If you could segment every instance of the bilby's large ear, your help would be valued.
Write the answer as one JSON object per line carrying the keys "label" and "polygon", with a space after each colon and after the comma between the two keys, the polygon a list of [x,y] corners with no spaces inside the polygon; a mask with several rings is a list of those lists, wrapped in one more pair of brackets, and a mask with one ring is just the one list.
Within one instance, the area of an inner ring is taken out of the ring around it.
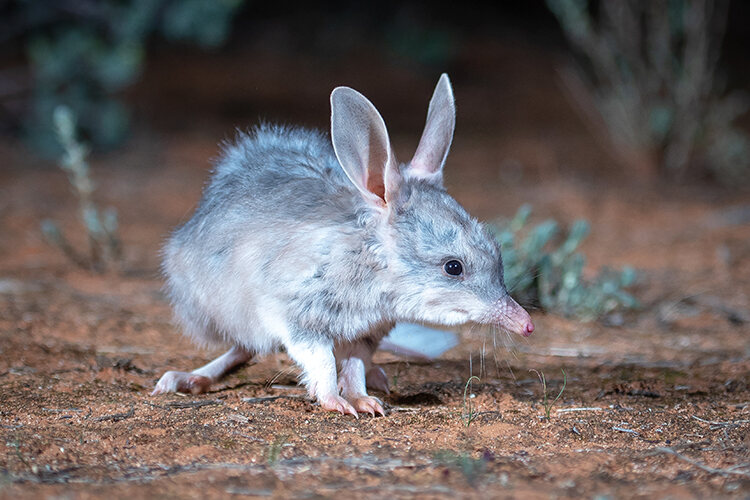
{"label": "bilby's large ear", "polygon": [[374,105],[360,93],[348,87],[338,87],[331,93],[331,137],[336,156],[348,177],[368,202],[377,207],[383,207],[389,200],[394,198],[401,181],[398,164],[393,153],[384,121]]}
{"label": "bilby's large ear", "polygon": [[438,82],[430,102],[425,128],[414,156],[409,166],[408,173],[412,177],[428,179],[442,183],[442,170],[451,145],[455,127],[455,103],[452,88],[447,74],[442,74]]}

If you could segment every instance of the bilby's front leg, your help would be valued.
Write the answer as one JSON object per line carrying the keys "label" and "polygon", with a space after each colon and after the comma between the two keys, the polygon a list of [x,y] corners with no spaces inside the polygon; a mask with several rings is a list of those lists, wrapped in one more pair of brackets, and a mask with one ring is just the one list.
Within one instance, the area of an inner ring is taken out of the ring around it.
{"label": "bilby's front leg", "polygon": [[307,386],[310,396],[316,398],[324,409],[330,411],[337,411],[343,414],[350,414],[357,417],[357,411],[347,400],[338,394],[336,363],[333,351],[333,343],[329,341],[319,341],[297,342],[286,344],[286,352],[301,368],[303,373],[303,383]]}
{"label": "bilby's front leg", "polygon": [[374,375],[380,386],[383,382],[387,391],[387,383],[384,372],[378,367],[371,364],[372,355],[377,346],[377,340],[367,338],[350,343],[340,344],[336,346],[335,355],[340,368],[338,380],[338,387],[343,397],[353,405],[358,411],[369,413],[373,416],[377,413],[385,415],[382,404],[378,399],[367,395],[366,386],[371,385],[370,380],[374,370]]}
{"label": "bilby's front leg", "polygon": [[241,347],[236,346],[209,363],[191,372],[168,371],[158,381],[152,393],[154,395],[171,392],[177,392],[195,394],[207,392],[210,386],[235,367],[245,363],[251,359],[253,353]]}

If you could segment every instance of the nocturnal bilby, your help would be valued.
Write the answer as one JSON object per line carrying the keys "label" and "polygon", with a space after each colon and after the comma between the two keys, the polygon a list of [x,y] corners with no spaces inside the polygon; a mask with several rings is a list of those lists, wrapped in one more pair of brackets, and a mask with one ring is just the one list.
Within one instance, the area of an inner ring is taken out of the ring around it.
{"label": "nocturnal bilby", "polygon": [[168,295],[185,333],[198,342],[231,344],[227,353],[191,372],[168,371],[157,383],[153,393],[204,392],[226,372],[260,354],[283,349],[301,369],[303,384],[324,409],[357,416],[358,412],[385,414],[380,400],[367,394],[367,387],[388,390],[386,375],[371,359],[381,339],[399,322],[457,325],[467,323],[490,324],[527,337],[535,330],[529,314],[510,297],[504,285],[502,260],[498,242],[445,191],[442,172],[455,130],[455,103],[448,75],[442,74],[430,102],[425,128],[413,158],[406,164],[396,160],[383,119],[371,102],[352,88],[338,87],[331,93],[331,138],[319,131],[266,124],[239,135],[232,144],[226,145],[193,216],[173,233],[165,246],[163,267]]}

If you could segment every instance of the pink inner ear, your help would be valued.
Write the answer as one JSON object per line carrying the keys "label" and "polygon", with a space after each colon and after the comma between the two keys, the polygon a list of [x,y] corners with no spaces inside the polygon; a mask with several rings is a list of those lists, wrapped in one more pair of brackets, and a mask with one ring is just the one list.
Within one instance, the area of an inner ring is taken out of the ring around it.
{"label": "pink inner ear", "polygon": [[369,175],[367,182],[367,190],[376,195],[381,199],[385,200],[385,186],[383,180],[382,175]]}

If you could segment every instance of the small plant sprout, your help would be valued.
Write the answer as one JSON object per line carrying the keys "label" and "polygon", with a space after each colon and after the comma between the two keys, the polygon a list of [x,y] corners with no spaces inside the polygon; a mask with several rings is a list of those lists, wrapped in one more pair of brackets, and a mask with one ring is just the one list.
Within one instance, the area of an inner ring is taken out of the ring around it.
{"label": "small plant sprout", "polygon": [[268,465],[273,466],[279,461],[281,454],[282,449],[287,441],[287,435],[278,435],[272,442],[268,444],[265,456]]}
{"label": "small plant sprout", "polygon": [[551,410],[554,405],[562,395],[566,388],[567,382],[567,377],[564,369],[561,369],[563,376],[563,384],[557,396],[551,402],[549,399],[546,378],[543,372],[533,369],[529,371],[533,371],[537,375],[542,385],[543,403],[545,414],[544,418],[549,421]]}
{"label": "small plant sprout", "polygon": [[72,261],[82,267],[100,271],[113,268],[120,261],[120,245],[116,234],[118,226],[116,210],[112,209],[101,211],[94,202],[93,197],[95,186],[90,176],[90,169],[86,159],[90,150],[76,138],[77,126],[76,116],[66,107],[60,106],[55,109],[53,118],[58,139],[64,151],[59,165],[66,173],[79,203],[80,219],[87,232],[89,245],[88,255],[83,255],[73,248],[63,234],[56,222],[49,220],[42,221],[41,229],[48,241],[58,248]]}
{"label": "small plant sprout", "polygon": [[473,381],[479,382],[480,381],[479,377],[471,375],[467,381],[465,385],[463,397],[462,420],[464,423],[465,427],[469,427],[473,421],[477,418],[478,414],[474,409],[471,396],[468,395],[469,389]]}
{"label": "small plant sprout", "polygon": [[398,392],[398,384],[402,374],[405,368],[408,368],[408,362],[406,363],[402,363],[398,365],[396,371],[392,377],[392,384],[391,390]]}

